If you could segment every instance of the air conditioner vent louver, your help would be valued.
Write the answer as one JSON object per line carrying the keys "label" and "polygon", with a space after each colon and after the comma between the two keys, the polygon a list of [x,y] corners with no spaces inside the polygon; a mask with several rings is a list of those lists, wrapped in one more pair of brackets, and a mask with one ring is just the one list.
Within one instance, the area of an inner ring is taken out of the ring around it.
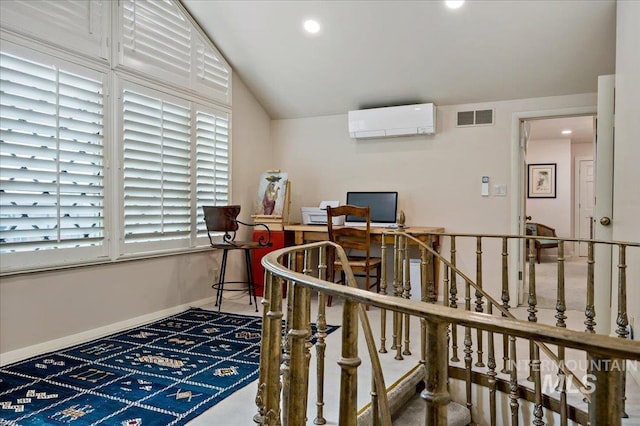
{"label": "air conditioner vent louver", "polygon": [[485,109],[487,110],[463,111],[459,111],[457,114],[457,122],[456,126],[459,127],[475,126],[490,125],[494,124],[494,109]]}
{"label": "air conditioner vent louver", "polygon": [[477,125],[492,124],[493,124],[493,112],[492,108],[487,110],[479,110],[475,111],[476,121],[475,119]]}
{"label": "air conditioner vent louver", "polygon": [[457,126],[468,126],[473,125],[475,124],[474,115],[474,111],[460,111],[462,112],[458,112],[458,115]]}

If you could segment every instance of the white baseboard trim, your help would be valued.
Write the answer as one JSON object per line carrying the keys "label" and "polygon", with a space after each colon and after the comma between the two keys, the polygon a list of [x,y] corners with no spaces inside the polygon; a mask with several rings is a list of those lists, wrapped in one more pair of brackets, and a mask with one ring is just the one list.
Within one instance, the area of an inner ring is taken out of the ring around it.
{"label": "white baseboard trim", "polygon": [[10,364],[42,354],[54,351],[102,337],[124,330],[155,321],[162,318],[173,315],[186,310],[192,307],[199,307],[216,302],[215,298],[211,297],[147,314],[94,329],[56,339],[8,352],[0,353],[0,366],[4,366]]}

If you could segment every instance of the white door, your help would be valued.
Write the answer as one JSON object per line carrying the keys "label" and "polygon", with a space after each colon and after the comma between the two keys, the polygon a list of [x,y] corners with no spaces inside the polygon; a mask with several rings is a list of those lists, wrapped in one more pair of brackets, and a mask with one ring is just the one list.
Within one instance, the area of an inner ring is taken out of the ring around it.
{"label": "white door", "polygon": [[[578,206],[578,238],[590,239],[593,238],[593,220],[595,196],[594,195],[594,168],[592,159],[578,159]],[[588,245],[583,243],[578,246],[578,255],[585,258],[588,254]]]}
{"label": "white door", "polygon": [[[595,170],[594,238],[600,240],[612,240],[612,228],[610,224],[613,219],[612,215],[613,207],[613,186],[614,98],[614,87],[615,79],[613,75],[599,77],[598,82],[597,120]],[[596,317],[596,333],[609,334],[611,326],[610,310],[611,306],[611,294],[612,272],[611,267],[612,257],[611,248],[601,245],[595,252],[595,266],[594,277],[596,284],[594,302]]]}

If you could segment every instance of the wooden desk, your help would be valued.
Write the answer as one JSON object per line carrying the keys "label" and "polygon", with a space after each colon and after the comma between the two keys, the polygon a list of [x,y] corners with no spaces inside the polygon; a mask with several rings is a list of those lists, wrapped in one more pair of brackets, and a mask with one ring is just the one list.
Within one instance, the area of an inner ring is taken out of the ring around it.
{"label": "wooden desk", "polygon": [[[305,243],[323,241],[328,240],[328,230],[326,225],[287,224],[282,227],[287,232],[292,232],[294,235],[294,245],[300,245]],[[427,243],[431,234],[433,247],[437,250],[440,242],[437,233],[444,233],[444,228],[442,227],[409,226],[402,230],[423,242]],[[381,244],[383,235],[385,235],[385,244],[394,245],[395,236],[391,233],[396,228],[382,227],[372,227],[370,228],[372,243]],[[439,262],[435,262],[433,270],[433,281],[435,284],[436,297],[437,295],[438,282],[439,274]],[[296,261],[296,266],[298,271],[302,271],[302,259],[299,255]]]}
{"label": "wooden desk", "polygon": [[[322,225],[287,224],[283,226],[284,230],[294,233],[294,243],[298,245],[310,242],[324,241],[328,240],[328,231],[327,226]],[[444,233],[444,227],[411,226],[404,228],[404,231],[422,241],[427,242],[428,233]],[[370,230],[373,243],[381,243],[383,233],[388,232],[392,232],[395,228],[371,226]],[[385,243],[393,244],[395,237],[391,234],[387,234]],[[439,239],[436,234],[433,239],[435,245],[439,245]]]}

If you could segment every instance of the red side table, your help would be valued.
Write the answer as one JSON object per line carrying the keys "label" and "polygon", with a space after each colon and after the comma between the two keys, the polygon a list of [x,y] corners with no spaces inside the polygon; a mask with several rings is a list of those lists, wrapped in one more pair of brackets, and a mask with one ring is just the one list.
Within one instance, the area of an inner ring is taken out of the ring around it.
{"label": "red side table", "polygon": [[[252,272],[255,288],[256,296],[264,296],[264,269],[261,263],[262,258],[267,254],[275,250],[289,246],[293,244],[293,237],[283,230],[276,231],[271,231],[271,238],[272,246],[261,249],[252,250]],[[261,235],[265,240],[267,237],[267,231],[263,230],[255,230],[253,233],[253,241],[258,241]],[[283,297],[285,297],[286,288],[283,288]]]}

